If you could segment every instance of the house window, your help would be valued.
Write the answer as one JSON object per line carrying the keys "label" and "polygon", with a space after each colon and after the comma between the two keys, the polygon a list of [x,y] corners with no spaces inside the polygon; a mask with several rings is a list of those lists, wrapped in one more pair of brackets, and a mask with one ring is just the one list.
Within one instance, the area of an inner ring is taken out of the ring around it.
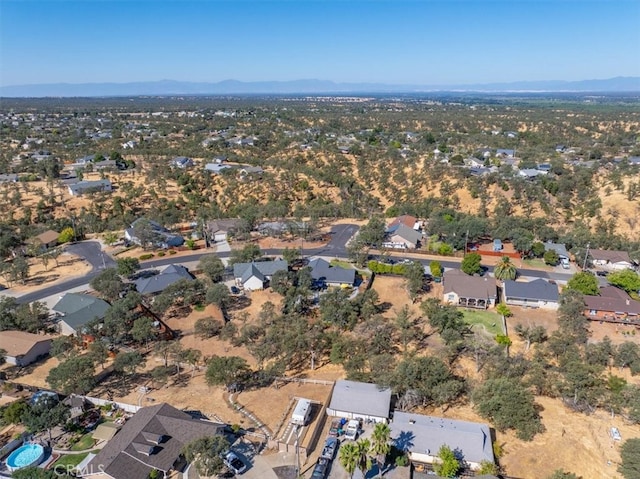
{"label": "house window", "polygon": [[454,299],[454,295],[452,294],[450,294],[447,296],[448,300],[449,301],[453,301]]}

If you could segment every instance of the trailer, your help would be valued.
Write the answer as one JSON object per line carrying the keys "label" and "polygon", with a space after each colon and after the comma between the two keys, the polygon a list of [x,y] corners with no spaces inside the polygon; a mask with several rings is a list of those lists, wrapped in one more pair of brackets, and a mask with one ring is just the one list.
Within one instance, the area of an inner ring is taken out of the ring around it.
{"label": "trailer", "polygon": [[311,412],[312,404],[310,400],[302,398],[300,398],[297,403],[292,415],[290,422],[295,425],[301,426],[305,426],[307,424]]}

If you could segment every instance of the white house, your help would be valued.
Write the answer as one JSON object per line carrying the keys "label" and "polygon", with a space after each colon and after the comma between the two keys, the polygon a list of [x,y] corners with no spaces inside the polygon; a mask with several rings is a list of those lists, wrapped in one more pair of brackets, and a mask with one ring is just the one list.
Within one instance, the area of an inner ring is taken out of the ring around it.
{"label": "white house", "polygon": [[495,462],[494,457],[490,429],[487,424],[462,421],[396,411],[390,424],[391,436],[395,446],[399,449],[408,453],[409,458],[416,470],[421,471],[427,470],[424,466],[432,464],[438,460],[438,453],[441,446],[446,445],[458,453],[461,457],[463,464],[473,470],[480,469],[482,461]]}
{"label": "white house", "polygon": [[634,268],[634,264],[630,258],[629,254],[625,251],[591,249],[589,253],[592,259],[594,266],[600,267],[611,270],[617,270],[632,269]]}
{"label": "white house", "polygon": [[328,416],[352,419],[370,420],[376,422],[387,422],[390,416],[391,402],[391,390],[374,384],[344,380],[338,380],[334,385],[331,400],[329,406],[326,410]]}

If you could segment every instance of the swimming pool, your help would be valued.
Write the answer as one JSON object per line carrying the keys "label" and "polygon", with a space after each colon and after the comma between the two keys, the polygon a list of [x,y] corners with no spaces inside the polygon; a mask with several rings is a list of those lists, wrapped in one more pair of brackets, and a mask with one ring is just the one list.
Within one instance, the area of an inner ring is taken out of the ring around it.
{"label": "swimming pool", "polygon": [[44,449],[41,445],[35,444],[25,444],[14,451],[10,454],[6,461],[7,466],[10,471],[14,471],[28,466],[40,464],[44,456]]}

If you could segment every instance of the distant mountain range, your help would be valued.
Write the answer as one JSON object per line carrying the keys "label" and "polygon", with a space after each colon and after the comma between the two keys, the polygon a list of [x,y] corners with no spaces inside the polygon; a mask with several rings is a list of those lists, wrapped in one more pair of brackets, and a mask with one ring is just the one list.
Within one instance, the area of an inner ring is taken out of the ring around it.
{"label": "distant mountain range", "polygon": [[246,82],[231,80],[211,83],[165,80],[149,82],[114,83],[90,83],[74,84],[64,83],[4,86],[0,88],[0,97],[91,97],[157,95],[222,95],[245,94],[353,94],[378,93],[467,92],[640,92],[640,77],[617,77],[612,79],[572,81],[536,81],[501,83],[453,85],[409,85],[374,83],[336,83],[331,81],[313,80]]}

